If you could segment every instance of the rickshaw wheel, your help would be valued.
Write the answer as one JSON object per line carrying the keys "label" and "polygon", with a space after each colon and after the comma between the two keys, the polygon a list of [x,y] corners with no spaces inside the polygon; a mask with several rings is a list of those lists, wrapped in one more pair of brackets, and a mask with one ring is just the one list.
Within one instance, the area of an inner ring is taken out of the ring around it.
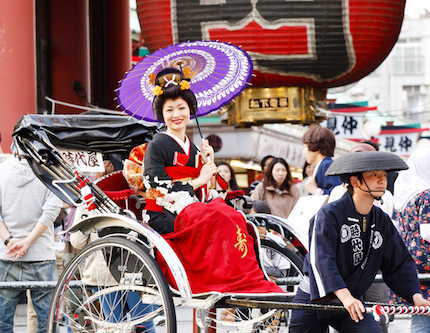
{"label": "rickshaw wheel", "polygon": [[[170,290],[166,280],[155,260],[139,245],[132,241],[122,237],[106,237],[90,243],[75,255],[62,274],[54,291],[48,318],[48,333],[60,333],[60,326],[70,327],[73,332],[137,332],[155,332],[153,319],[160,315],[165,316],[165,322],[163,326],[157,326],[157,332],[176,333],[176,323],[175,310]],[[84,272],[85,263],[97,260],[96,268],[89,277]]]}
{"label": "rickshaw wheel", "polygon": [[[287,295],[282,299],[291,303],[297,291],[299,282],[303,279],[303,261],[300,256],[286,247],[281,245],[274,241],[266,238],[261,240],[260,260],[271,280],[282,288]],[[218,319],[213,320],[216,324],[217,332],[230,332],[235,325],[240,332],[259,332],[284,333],[288,332],[289,311],[282,309],[271,309],[247,308],[235,307],[237,308],[223,309],[224,313],[227,310],[230,315],[225,317],[229,319],[221,319],[221,309],[218,310]],[[215,326],[213,323],[209,326]],[[266,261],[264,258],[266,254]]]}
{"label": "rickshaw wheel", "polygon": [[267,238],[265,239],[261,239],[261,243],[260,260],[271,280],[280,286],[287,294],[287,300],[292,301],[297,291],[299,282],[302,280],[304,275],[303,270],[303,261],[301,257],[285,246],[283,246],[272,240]]}

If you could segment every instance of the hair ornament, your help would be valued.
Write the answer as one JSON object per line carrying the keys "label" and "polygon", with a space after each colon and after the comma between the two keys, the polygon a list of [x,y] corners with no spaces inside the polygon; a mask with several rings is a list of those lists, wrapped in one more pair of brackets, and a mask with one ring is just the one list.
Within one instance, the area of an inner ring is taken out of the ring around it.
{"label": "hair ornament", "polygon": [[190,83],[186,80],[182,80],[180,83],[180,89],[182,90],[186,90],[190,89]]}
{"label": "hair ornament", "polygon": [[170,74],[166,74],[157,79],[156,85],[158,85],[162,87],[163,88],[168,87],[170,84],[177,85],[181,82],[181,78],[180,75],[172,73],[168,73]]}
{"label": "hair ornament", "polygon": [[148,77],[149,79],[149,83],[151,84],[155,84],[156,73],[155,75],[155,73],[151,73]]}
{"label": "hair ornament", "polygon": [[168,75],[164,76],[163,78],[165,82],[164,87],[165,88],[169,86],[170,84],[177,85],[178,85],[178,83],[176,79],[175,81],[176,77],[176,74],[173,74],[171,78],[168,78]]}
{"label": "hair ornament", "polygon": [[163,90],[160,86],[156,85],[153,91],[153,92],[155,96],[159,96],[163,94]]}
{"label": "hair ornament", "polygon": [[[190,84],[188,79],[183,79],[185,75],[181,74],[178,69],[178,73],[168,73],[163,75],[159,77],[156,76],[155,81],[155,87],[153,91],[153,92],[155,96],[159,96],[163,94],[165,88],[171,86],[171,85],[175,86],[179,86],[181,90],[189,90],[190,88]],[[189,74],[193,72],[190,69],[186,72]],[[151,79],[152,77],[152,73],[149,77]]]}
{"label": "hair ornament", "polygon": [[182,71],[185,77],[189,79],[193,76],[194,73],[190,67],[187,66],[186,65]]}

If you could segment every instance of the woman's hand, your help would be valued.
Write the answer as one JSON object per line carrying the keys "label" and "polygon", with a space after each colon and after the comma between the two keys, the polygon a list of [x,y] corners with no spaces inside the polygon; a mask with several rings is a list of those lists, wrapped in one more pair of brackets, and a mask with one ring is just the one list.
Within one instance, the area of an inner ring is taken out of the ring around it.
{"label": "woman's hand", "polygon": [[193,188],[196,189],[208,183],[211,179],[213,175],[217,173],[217,167],[213,161],[209,161],[203,165],[202,169],[201,169],[199,177],[194,180],[193,181]]}
{"label": "woman's hand", "polygon": [[[208,160],[212,161],[213,163],[214,159],[214,152],[213,147],[210,146],[208,140],[203,140],[201,146],[201,151],[203,162],[207,164]],[[208,158],[209,155],[209,159]]]}
{"label": "woman's hand", "polygon": [[334,291],[335,295],[339,298],[343,305],[348,311],[353,321],[354,320],[357,324],[359,321],[364,319],[363,313],[366,311],[365,310],[363,303],[359,300],[353,297],[350,292],[347,288],[345,288]]}

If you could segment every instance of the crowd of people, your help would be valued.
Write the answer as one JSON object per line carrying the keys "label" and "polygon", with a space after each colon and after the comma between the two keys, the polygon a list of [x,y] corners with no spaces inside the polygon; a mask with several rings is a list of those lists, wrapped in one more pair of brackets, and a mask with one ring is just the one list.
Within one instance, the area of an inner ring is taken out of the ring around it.
{"label": "crowd of people", "polygon": [[[410,157],[407,165],[396,155],[379,152],[370,142],[357,144],[348,155],[334,160],[335,135],[326,128],[316,125],[309,128],[302,138],[306,162],[303,168],[303,181],[298,184],[293,178],[290,167],[284,158],[268,155],[261,160],[262,178],[250,185],[249,193],[255,204],[251,213],[262,212],[288,218],[301,196],[330,195],[328,202],[311,220],[309,229],[310,249],[305,259],[305,279],[300,285],[294,302],[302,303],[322,302],[330,304],[340,302],[349,312],[342,314],[309,310],[293,310],[290,332],[324,332],[329,325],[343,332],[386,332],[386,327],[379,327],[364,311],[363,300],[379,270],[391,290],[391,301],[429,306],[430,292],[426,283],[419,283],[416,272],[427,273],[430,269],[428,262],[430,254],[429,200],[430,178],[430,148],[418,148]],[[187,272],[193,292],[200,293],[208,291],[278,293],[283,292],[276,284],[266,280],[256,260],[254,248],[247,249],[246,255],[234,248],[222,257],[219,251],[225,251],[225,245],[217,242],[220,238],[234,245],[238,227],[244,238],[248,237],[245,217],[227,204],[218,193],[240,190],[233,168],[226,162],[215,163],[214,152],[206,139],[197,148],[186,136],[186,126],[197,109],[196,99],[186,83],[187,79],[178,69],[165,68],[154,78],[158,89],[152,106],[157,119],[165,123],[167,131],[157,134],[145,148],[143,159],[142,187],[146,202],[145,210],[149,225],[161,234],[178,253],[187,253]],[[82,212],[66,206],[36,178],[26,160],[12,155],[0,163],[0,236],[3,241],[0,245],[0,281],[52,281],[57,279],[56,261],[62,261],[66,256],[55,257],[54,221],[60,219],[57,230],[65,229],[80,220]],[[13,332],[13,317],[23,291],[0,289],[0,325],[4,332]],[[47,317],[52,291],[32,290],[29,295],[39,324],[31,326],[39,333],[46,331]],[[73,254],[73,246],[78,249],[98,236],[77,234],[61,250]],[[423,316],[413,316],[411,332],[430,332],[430,318]],[[92,265],[100,265],[102,259],[94,257],[81,273],[90,286]],[[388,302],[388,287],[381,284],[376,288],[377,301]],[[185,250],[191,242],[206,259],[203,264]],[[399,173],[392,193],[386,190],[390,180],[395,171]],[[260,232],[265,235],[269,232],[264,225],[259,225]],[[222,267],[216,275],[210,267]],[[106,171],[112,171],[112,167],[106,163]],[[269,235],[273,239],[282,239],[275,235]]]}

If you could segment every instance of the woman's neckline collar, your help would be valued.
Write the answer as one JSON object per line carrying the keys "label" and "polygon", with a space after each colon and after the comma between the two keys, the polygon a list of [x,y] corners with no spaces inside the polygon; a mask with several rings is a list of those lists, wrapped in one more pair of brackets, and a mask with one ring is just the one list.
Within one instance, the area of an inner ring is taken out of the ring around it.
{"label": "woman's neckline collar", "polygon": [[190,141],[187,135],[185,135],[185,142],[183,141],[179,138],[173,134],[165,132],[161,132],[169,136],[173,139],[179,144],[186,154],[188,154],[190,145]]}

